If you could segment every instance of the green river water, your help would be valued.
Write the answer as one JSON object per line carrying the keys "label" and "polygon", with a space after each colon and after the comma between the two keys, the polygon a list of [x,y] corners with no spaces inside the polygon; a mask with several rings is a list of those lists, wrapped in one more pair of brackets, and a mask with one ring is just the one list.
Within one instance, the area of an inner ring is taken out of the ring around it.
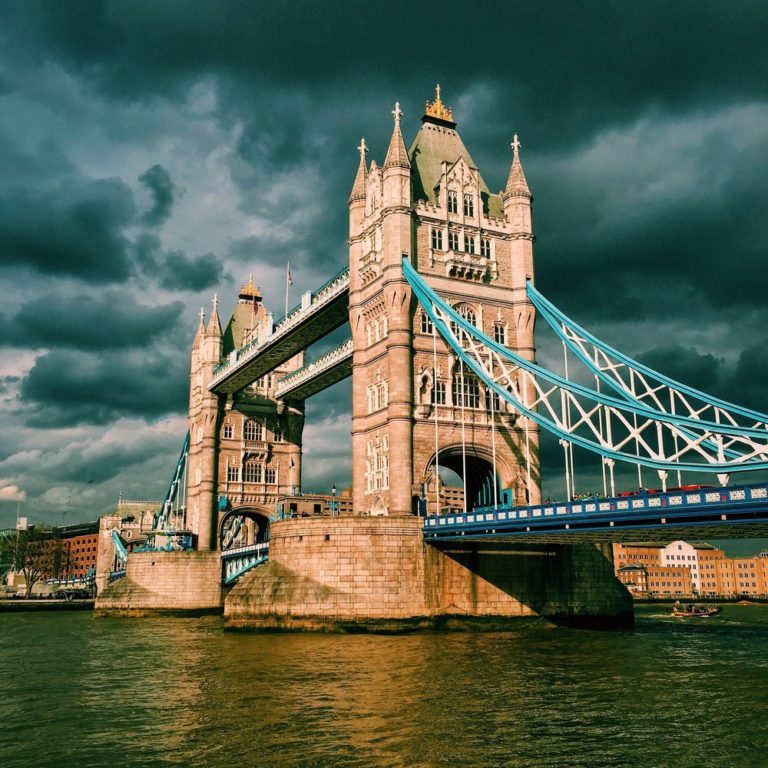
{"label": "green river water", "polygon": [[528,766],[768,767],[768,606],[730,606],[713,619],[672,619],[667,605],[638,608],[636,628],[628,631],[587,631],[552,627],[543,622],[522,624],[517,632],[481,634],[436,633],[389,636],[301,634],[242,634],[225,632],[221,618],[95,619],[91,613],[0,614],[0,768],[178,766],[230,767],[247,766]]}

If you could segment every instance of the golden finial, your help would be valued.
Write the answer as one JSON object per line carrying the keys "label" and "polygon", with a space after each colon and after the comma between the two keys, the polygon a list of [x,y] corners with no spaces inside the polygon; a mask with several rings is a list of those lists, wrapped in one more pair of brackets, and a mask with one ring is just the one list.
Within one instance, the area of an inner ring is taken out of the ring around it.
{"label": "golden finial", "polygon": [[241,290],[240,295],[250,297],[261,297],[260,289],[253,283],[253,273],[250,273],[248,283],[241,286]]}
{"label": "golden finial", "polygon": [[425,109],[425,115],[451,122],[453,122],[452,108],[446,107],[441,100],[441,89],[439,83],[436,86],[435,99],[431,104],[427,99]]}

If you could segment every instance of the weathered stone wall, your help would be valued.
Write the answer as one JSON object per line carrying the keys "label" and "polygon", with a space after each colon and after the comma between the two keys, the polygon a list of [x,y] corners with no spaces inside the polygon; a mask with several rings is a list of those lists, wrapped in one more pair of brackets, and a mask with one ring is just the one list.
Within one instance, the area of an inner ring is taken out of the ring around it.
{"label": "weathered stone wall", "polygon": [[496,542],[459,542],[435,546],[424,544],[419,517],[350,517],[282,521],[272,525],[270,540],[270,563],[247,574],[225,599],[225,613],[230,627],[301,629],[397,629],[426,627],[463,620],[501,620],[518,617],[544,616],[555,621],[609,624],[632,621],[631,597],[614,576],[608,551],[596,545],[531,545]]}
{"label": "weathered stone wall", "polygon": [[378,517],[344,517],[288,520],[273,523],[270,530],[270,562],[253,570],[231,591],[225,602],[225,614],[231,626],[247,625],[306,628],[351,624],[389,624],[427,616],[429,611],[425,603],[423,549],[420,518]]}
{"label": "weathered stone wall", "polygon": [[221,561],[219,552],[137,552],[129,554],[126,577],[109,584],[98,596],[95,607],[97,612],[116,614],[138,614],[156,611],[217,611],[221,609],[222,594],[221,587]]}
{"label": "weathered stone wall", "polygon": [[557,544],[530,544],[487,541],[450,543],[426,547],[427,572],[435,593],[437,613],[448,616],[506,617],[523,616],[544,616],[556,622],[579,623],[595,623],[631,620],[632,604],[629,594],[615,577],[608,546],[588,544],[569,545]]}

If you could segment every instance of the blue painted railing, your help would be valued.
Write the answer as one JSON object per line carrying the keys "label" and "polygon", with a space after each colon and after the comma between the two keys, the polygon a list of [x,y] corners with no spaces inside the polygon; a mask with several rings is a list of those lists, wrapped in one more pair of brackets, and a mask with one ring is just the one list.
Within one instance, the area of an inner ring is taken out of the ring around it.
{"label": "blue painted railing", "polygon": [[511,507],[479,507],[467,513],[426,516],[424,524],[425,537],[467,533],[486,534],[507,533],[512,529],[529,532],[554,521],[562,523],[561,530],[573,523],[589,523],[596,528],[610,526],[622,519],[651,512],[660,514],[663,521],[672,524],[675,517],[699,511],[709,511],[716,515],[721,512],[721,522],[727,523],[728,511],[768,510],[768,483],[740,486],[704,487],[694,490],[672,490],[665,492],[639,492],[635,495]]}

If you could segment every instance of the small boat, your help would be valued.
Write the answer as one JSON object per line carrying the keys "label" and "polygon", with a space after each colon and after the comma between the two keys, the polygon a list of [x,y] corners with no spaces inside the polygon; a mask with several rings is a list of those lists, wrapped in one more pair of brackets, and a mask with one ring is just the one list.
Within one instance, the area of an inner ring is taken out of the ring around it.
{"label": "small boat", "polygon": [[676,617],[687,617],[706,618],[717,614],[721,612],[721,607],[715,605],[699,606],[693,604],[689,604],[682,606],[677,602],[673,608],[672,615]]}

